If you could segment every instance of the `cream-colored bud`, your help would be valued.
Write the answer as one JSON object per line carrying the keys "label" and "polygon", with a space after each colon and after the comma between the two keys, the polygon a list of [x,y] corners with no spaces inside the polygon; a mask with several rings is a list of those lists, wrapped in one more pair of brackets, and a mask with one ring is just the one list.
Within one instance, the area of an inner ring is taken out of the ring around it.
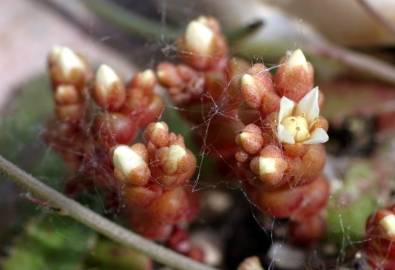
{"label": "cream-colored bud", "polygon": [[63,78],[68,79],[71,74],[73,70],[85,70],[85,66],[81,58],[70,49],[66,47],[55,47],[52,51],[51,56],[52,54],[52,58],[58,66],[63,77]]}
{"label": "cream-colored bud", "polygon": [[294,51],[293,51],[289,57],[287,63],[287,67],[290,68],[294,68],[300,66],[301,66],[305,69],[307,69],[308,68],[307,61],[304,54],[303,54],[302,50],[298,49]]}
{"label": "cream-colored bud", "polygon": [[168,155],[166,161],[165,160],[165,165],[167,172],[168,173],[172,173],[176,172],[178,168],[178,164],[180,161],[187,153],[186,151],[182,146],[174,144],[169,147]]}
{"label": "cream-colored bud", "polygon": [[153,70],[149,69],[146,70],[140,73],[140,79],[144,82],[152,82],[150,81],[155,80],[155,74]]}
{"label": "cream-colored bud", "polygon": [[258,257],[254,256],[253,257],[249,257],[247,258],[238,266],[237,270],[263,270],[263,268]]}
{"label": "cream-colored bud", "polygon": [[119,145],[114,149],[113,154],[113,163],[115,168],[117,169],[126,177],[134,170],[145,164],[145,162],[143,158],[127,145]]}
{"label": "cream-colored bud", "polygon": [[247,140],[250,140],[252,136],[251,133],[247,132],[243,132],[239,134],[241,143],[245,143],[249,141]]}
{"label": "cream-colored bud", "polygon": [[96,76],[96,85],[104,89],[108,89],[112,87],[114,83],[122,82],[118,76],[112,68],[107,65],[102,64],[97,71]]}
{"label": "cream-colored bud", "polygon": [[241,81],[241,85],[242,87],[255,88],[256,86],[254,77],[249,74],[244,74],[242,77]]}
{"label": "cream-colored bud", "polygon": [[49,57],[50,61],[57,61],[57,60],[59,57],[61,51],[63,47],[61,46],[55,45],[57,46],[54,46],[51,50],[49,54]]}
{"label": "cream-colored bud", "polygon": [[262,176],[268,174],[275,173],[277,170],[277,158],[265,157],[259,157],[259,175]]}
{"label": "cream-colored bud", "polygon": [[395,237],[395,215],[393,214],[391,214],[384,217],[384,218],[380,220],[379,224],[383,229],[386,234],[390,237]]}
{"label": "cream-colored bud", "polygon": [[186,47],[193,52],[204,55],[210,54],[214,38],[214,34],[212,30],[207,26],[203,23],[198,20],[197,21],[193,21],[189,23],[186,30],[185,37]]}

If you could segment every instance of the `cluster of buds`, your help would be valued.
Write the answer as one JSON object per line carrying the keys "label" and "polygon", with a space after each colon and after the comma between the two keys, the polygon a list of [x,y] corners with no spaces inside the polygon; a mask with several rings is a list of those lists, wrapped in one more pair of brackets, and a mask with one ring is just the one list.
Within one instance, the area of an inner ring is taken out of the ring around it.
{"label": "cluster of buds", "polygon": [[[250,65],[243,60],[229,57],[227,45],[216,20],[208,17],[201,17],[189,23],[184,34],[178,41],[181,64],[162,63],[158,65],[156,72],[149,70],[136,74],[126,85],[113,69],[106,65],[101,65],[92,81],[88,65],[82,57],[67,48],[55,48],[49,58],[49,69],[54,88],[57,120],[49,125],[46,137],[48,142],[57,150],[63,154],[68,151],[74,155],[74,169],[97,186],[111,187],[112,191],[121,191],[121,200],[130,223],[134,230],[151,239],[166,241],[174,249],[197,259],[201,259],[201,251],[192,245],[182,226],[194,217],[198,208],[197,201],[187,183],[195,172],[196,162],[195,157],[185,146],[183,137],[170,132],[165,122],[156,122],[160,116],[164,107],[163,101],[154,91],[156,80],[167,89],[174,103],[180,108],[184,117],[197,126],[195,134],[203,146],[210,146],[214,155],[234,164],[250,199],[261,211],[274,217],[291,218],[290,233],[297,242],[308,243],[317,239],[323,233],[324,225],[320,213],[327,201],[330,187],[322,176],[326,153],[322,144],[328,140],[327,132],[328,122],[318,115],[323,98],[318,88],[313,88],[313,69],[301,51],[297,50],[286,56],[273,76],[263,64]],[[143,143],[134,143],[135,137],[144,126]]]}
{"label": "cluster of buds", "polygon": [[50,54],[48,63],[50,76],[52,80],[52,84],[54,93],[54,98],[56,105],[56,114],[59,120],[63,122],[74,123],[78,122],[83,116],[85,108],[85,97],[84,93],[86,89],[86,84],[90,76],[90,71],[86,62],[82,57],[66,47],[57,46],[52,49]]}
{"label": "cluster of buds", "polygon": [[158,240],[168,240],[168,244],[174,249],[197,259],[202,259],[196,255],[201,253],[190,242],[185,232],[179,226],[183,223],[189,221],[195,216],[197,209],[197,201],[187,184],[194,173],[196,168],[196,160],[192,152],[185,146],[183,137],[170,132],[166,122],[156,122],[148,125],[143,135],[145,143],[138,143],[131,145],[116,145],[112,151],[112,158],[114,169],[114,175],[122,186],[122,196],[131,225],[133,229],[148,238]]}
{"label": "cluster of buds", "polygon": [[324,224],[320,213],[326,204],[329,196],[329,186],[321,174],[327,157],[323,144],[328,140],[328,122],[318,114],[324,98],[318,88],[313,88],[314,69],[301,50],[295,50],[284,57],[273,76],[264,64],[256,64],[251,67],[243,60],[230,58],[227,54],[228,50],[216,21],[211,18],[200,17],[188,25],[184,34],[178,41],[181,64],[161,63],[157,70],[159,82],[167,89],[174,103],[182,109],[182,114],[191,122],[197,125],[197,135],[213,148],[215,155],[237,164],[237,171],[250,198],[261,211],[272,216],[291,219],[291,233],[298,242],[309,242],[318,238],[324,230]]}
{"label": "cluster of buds", "polygon": [[235,155],[248,194],[253,202],[261,211],[275,217],[291,219],[290,233],[298,243],[308,243],[317,239],[324,232],[324,224],[320,215],[321,210],[325,207],[329,196],[329,185],[322,176],[322,172],[326,158],[326,153],[322,144],[328,140],[327,130],[329,124],[319,114],[322,97],[317,87],[312,89],[313,81],[313,68],[307,61],[301,50],[296,50],[284,59],[273,77],[263,64],[255,64],[241,79],[241,92],[246,103],[259,117],[254,119],[249,112],[249,117],[243,117],[243,121],[247,124],[244,128],[236,137],[236,142],[240,149]]}
{"label": "cluster of buds", "polygon": [[50,123],[45,135],[46,140],[61,154],[72,168],[77,169],[81,167],[81,163],[88,157],[88,163],[92,164],[92,157],[97,156],[98,144],[106,151],[114,145],[130,143],[135,137],[139,129],[156,120],[160,117],[164,107],[163,101],[154,91],[157,82],[155,74],[151,69],[137,74],[126,85],[113,69],[106,65],[101,65],[94,76],[91,75],[90,67],[83,57],[66,47],[55,47],[49,55],[49,72],[53,88],[57,120]]}
{"label": "cluster of buds", "polygon": [[[54,91],[56,119],[49,122],[44,136],[46,140],[64,159],[80,177],[68,182],[65,189],[73,195],[82,189],[93,188],[101,188],[108,198],[107,204],[111,205],[116,197],[116,205],[122,208],[126,218],[134,230],[151,239],[163,241],[173,249],[198,260],[202,260],[202,250],[192,244],[187,233],[182,227],[196,215],[199,206],[196,195],[188,184],[196,169],[196,159],[190,150],[186,148],[183,137],[170,132],[166,122],[155,122],[161,115],[164,108],[163,100],[153,91],[157,84],[155,73],[151,69],[136,74],[126,85],[110,66],[102,65],[97,69],[95,76],[91,76],[88,64],[77,54],[68,48],[56,47],[49,57],[49,69]],[[134,143],[135,137],[144,126],[145,128],[143,135],[144,143]]]}
{"label": "cluster of buds", "polygon": [[178,39],[178,53],[182,61],[181,65],[167,62],[160,63],[157,68],[157,75],[159,82],[168,92],[176,106],[180,108],[182,115],[192,123],[197,125],[195,132],[196,138],[204,145],[213,147],[213,149],[205,149],[222,158],[232,158],[235,150],[234,136],[244,125],[238,120],[238,109],[242,101],[239,91],[239,84],[238,79],[249,67],[248,63],[241,59],[231,58],[227,54],[228,48],[217,21],[209,17],[201,17],[189,23],[184,34]]}
{"label": "cluster of buds", "polygon": [[49,121],[44,137],[49,145],[58,152],[69,166],[74,170],[77,170],[83,158],[83,154],[87,139],[86,133],[82,127],[82,122],[85,116],[87,109],[87,102],[88,82],[91,78],[91,71],[88,64],[82,56],[74,52],[70,48],[59,46],[55,46],[50,53],[48,59],[48,69],[52,85],[55,108],[56,120]]}
{"label": "cluster of buds", "polygon": [[395,269],[395,205],[386,208],[380,209],[369,217],[366,226],[365,246],[364,250],[369,264],[375,269],[381,269],[386,270]]}
{"label": "cluster of buds", "polygon": [[106,65],[101,65],[98,69],[96,75],[94,85],[91,92],[96,104],[103,109],[95,117],[92,131],[97,141],[108,147],[118,144],[126,144],[131,142],[134,138],[139,128],[146,126],[149,123],[158,119],[163,111],[164,105],[162,99],[153,91],[156,84],[156,78],[153,70],[146,70],[135,75],[126,86],[113,69]]}

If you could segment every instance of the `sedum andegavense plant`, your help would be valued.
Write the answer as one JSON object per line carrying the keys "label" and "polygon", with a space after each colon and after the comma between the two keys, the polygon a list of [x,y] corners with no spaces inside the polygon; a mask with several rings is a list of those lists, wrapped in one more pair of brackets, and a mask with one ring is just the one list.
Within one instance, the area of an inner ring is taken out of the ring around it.
{"label": "sedum andegavense plant", "polygon": [[[53,87],[56,118],[48,122],[44,138],[64,159],[74,173],[78,171],[78,176],[68,181],[66,188],[69,194],[75,194],[84,189],[101,187],[105,193],[109,207],[123,205],[122,214],[133,229],[146,237],[160,241],[179,252],[199,260],[204,260],[204,253],[202,249],[193,245],[189,239],[185,224],[193,220],[199,209],[199,198],[188,184],[196,169],[196,158],[185,144],[183,136],[172,133],[165,122],[158,122],[164,109],[164,100],[154,91],[158,84],[167,90],[174,104],[181,108],[182,117],[198,128],[193,129],[195,138],[201,147],[221,163],[231,165],[235,176],[240,182],[250,200],[263,214],[277,218],[290,218],[290,234],[296,243],[307,244],[315,242],[322,236],[325,226],[322,216],[329,194],[329,186],[322,174],[326,156],[323,144],[328,140],[326,119],[319,115],[323,97],[317,86],[313,89],[313,68],[299,49],[285,55],[273,76],[264,64],[255,64],[251,67],[245,60],[231,57],[228,52],[228,47],[217,21],[210,17],[201,17],[188,24],[184,34],[177,40],[180,63],[161,62],[155,70],[148,70],[138,73],[126,84],[110,66],[101,65],[94,76],[87,61],[80,55],[65,47],[55,47],[49,56],[49,71]],[[143,134],[141,143],[136,138],[139,133]]]}

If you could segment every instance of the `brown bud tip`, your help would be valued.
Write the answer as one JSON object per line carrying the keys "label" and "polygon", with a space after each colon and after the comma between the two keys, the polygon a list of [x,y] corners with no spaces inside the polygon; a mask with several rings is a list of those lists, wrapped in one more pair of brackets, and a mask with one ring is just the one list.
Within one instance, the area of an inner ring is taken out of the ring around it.
{"label": "brown bud tip", "polygon": [[135,185],[144,185],[148,183],[150,175],[150,172],[146,162],[140,152],[137,152],[142,150],[140,145],[137,147],[138,151],[132,148],[126,145],[119,145],[114,148],[113,153],[113,162],[115,170],[115,174],[119,180],[127,181],[129,183]]}
{"label": "brown bud tip", "polygon": [[236,138],[236,142],[243,150],[249,154],[256,154],[261,148],[263,144],[263,138],[261,134],[261,131],[259,127],[253,124],[248,124],[243,130]]}
{"label": "brown bud tip", "polygon": [[105,65],[101,65],[97,71],[96,76],[94,90],[94,98],[98,105],[104,108],[111,110],[116,110],[120,108],[123,104],[126,98],[126,93],[123,84],[121,80],[111,67]]}

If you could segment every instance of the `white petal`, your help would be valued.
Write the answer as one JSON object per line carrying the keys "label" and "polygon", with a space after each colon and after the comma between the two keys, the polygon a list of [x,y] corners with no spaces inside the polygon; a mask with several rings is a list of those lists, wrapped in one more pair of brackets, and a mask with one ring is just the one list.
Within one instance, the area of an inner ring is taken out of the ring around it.
{"label": "white petal", "polygon": [[319,91],[318,87],[315,87],[304,96],[299,102],[296,106],[296,111],[297,115],[299,115],[303,116],[310,122],[317,118],[319,115],[319,106],[318,102],[319,96]]}
{"label": "white petal", "polygon": [[303,144],[315,144],[324,143],[328,141],[329,139],[329,137],[327,133],[324,129],[320,128],[316,128],[312,133],[309,139],[303,142]]}
{"label": "white petal", "polygon": [[290,144],[294,144],[295,143],[294,136],[287,130],[285,128],[282,124],[278,124],[277,129],[277,136],[280,142],[282,142]]}
{"label": "white petal", "polygon": [[283,96],[280,101],[280,105],[278,117],[278,124],[280,124],[285,117],[293,115],[292,114],[293,110],[295,106],[295,103],[291,100],[284,96]]}

